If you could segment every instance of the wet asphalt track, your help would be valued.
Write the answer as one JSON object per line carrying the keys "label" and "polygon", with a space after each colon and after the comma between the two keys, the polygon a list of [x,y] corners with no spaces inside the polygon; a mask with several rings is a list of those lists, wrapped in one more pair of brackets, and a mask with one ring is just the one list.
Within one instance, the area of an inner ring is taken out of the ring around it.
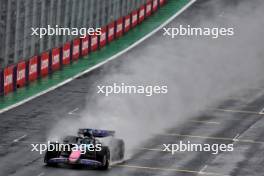
{"label": "wet asphalt track", "polygon": [[[84,169],[60,168],[49,168],[44,166],[43,161],[43,157],[36,153],[30,151],[30,142],[46,141],[47,134],[51,126],[56,122],[64,118],[78,118],[78,112],[82,111],[82,106],[86,101],[86,95],[91,92],[90,88],[97,83],[95,82],[106,74],[99,69],[66,85],[29,102],[25,104],[0,115],[0,176],[85,176],[91,175],[118,176],[181,176],[204,175],[214,175],[218,176],[231,175],[247,176],[252,175],[258,176],[263,175],[264,153],[264,115],[258,114],[264,107],[264,92],[262,91],[264,87],[252,88],[245,97],[231,97],[218,106],[210,108],[200,116],[196,117],[180,126],[175,125],[175,128],[169,129],[165,135],[156,136],[147,142],[146,145],[138,149],[137,153],[129,160],[124,163],[114,166],[108,171],[97,171]],[[235,151],[230,153],[220,153],[217,155],[213,155],[207,152],[200,152],[176,153],[174,156],[169,153],[160,151],[162,143],[174,143],[179,140],[190,141],[194,143],[201,143],[218,144],[223,143],[228,144],[233,143],[235,147]],[[196,10],[201,10],[205,1],[199,1],[176,20],[183,18],[190,18]],[[114,62],[119,62],[127,56],[124,55]],[[138,47],[132,52],[141,52]],[[104,67],[112,67],[111,62]],[[75,112],[68,114],[75,109]],[[142,44],[146,44],[149,40]]]}

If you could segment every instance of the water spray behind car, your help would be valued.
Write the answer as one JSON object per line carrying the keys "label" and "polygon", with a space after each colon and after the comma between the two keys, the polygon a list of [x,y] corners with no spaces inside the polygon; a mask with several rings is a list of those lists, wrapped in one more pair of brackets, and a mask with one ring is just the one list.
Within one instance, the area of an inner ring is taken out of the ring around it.
{"label": "water spray behind car", "polygon": [[[94,78],[95,81],[93,85],[89,85],[94,91],[86,95],[87,99],[86,107],[81,113],[81,118],[62,121],[57,125],[55,130],[52,130],[52,134],[63,135],[65,131],[75,132],[77,128],[86,127],[115,130],[118,136],[122,137],[125,141],[128,157],[133,155],[144,144],[148,147],[148,140],[156,134],[162,133],[168,128],[178,126],[182,123],[186,122],[209,106],[216,103],[235,92],[242,92],[248,89],[260,87],[263,80],[259,75],[263,75],[263,58],[264,54],[263,41],[264,32],[261,27],[264,23],[261,13],[262,6],[255,8],[250,14],[245,12],[244,7],[244,2],[234,7],[228,8],[224,11],[225,18],[219,17],[222,13],[215,10],[217,5],[223,5],[220,0],[218,4],[213,1],[204,8],[212,8],[212,15],[205,17],[199,15],[199,12],[194,12],[193,19],[174,20],[169,26],[173,26],[191,21],[193,26],[217,26],[221,25],[232,26],[235,30],[235,35],[227,39],[198,38],[183,38],[173,39],[162,37],[162,32],[138,46],[133,50],[122,56],[119,60],[124,61],[117,66],[113,65],[108,68],[104,68],[105,76],[102,78],[98,76]],[[107,97],[101,94],[97,94],[97,85],[109,85],[114,83],[133,85],[165,85],[169,88],[167,94],[157,95],[148,97],[137,94],[114,94]],[[259,23],[253,23],[254,19],[259,19]],[[246,2],[245,6],[249,6]]]}

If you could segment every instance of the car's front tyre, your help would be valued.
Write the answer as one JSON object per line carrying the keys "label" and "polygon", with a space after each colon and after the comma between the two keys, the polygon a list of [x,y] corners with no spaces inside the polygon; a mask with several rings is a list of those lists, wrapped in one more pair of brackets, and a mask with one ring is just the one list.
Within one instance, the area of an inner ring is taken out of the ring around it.
{"label": "car's front tyre", "polygon": [[[47,166],[57,166],[57,163],[53,163],[49,162],[50,159],[59,157],[60,153],[61,152],[54,150],[56,151],[46,151],[44,158],[44,164],[45,162]],[[60,145],[57,143],[52,143],[55,145]]]}
{"label": "car's front tyre", "polygon": [[45,162],[47,166],[52,166],[53,167],[57,166],[57,163],[52,163],[48,161],[53,158],[54,158],[54,155],[50,152],[47,151],[45,154],[44,159],[44,164]]}

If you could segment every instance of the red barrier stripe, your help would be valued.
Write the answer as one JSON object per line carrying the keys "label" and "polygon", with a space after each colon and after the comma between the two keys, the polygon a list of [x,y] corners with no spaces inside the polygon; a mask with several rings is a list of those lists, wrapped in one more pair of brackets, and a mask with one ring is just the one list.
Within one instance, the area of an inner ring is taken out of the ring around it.
{"label": "red barrier stripe", "polygon": [[100,42],[100,47],[104,47],[106,44],[107,39],[106,36],[106,27],[102,27],[101,29]]}
{"label": "red barrier stripe", "polygon": [[86,37],[82,38],[82,56],[85,56],[89,54],[89,36],[84,36]]}
{"label": "red barrier stripe", "polygon": [[166,0],[159,0],[160,7],[161,6],[163,6],[166,2]]}
{"label": "red barrier stripe", "polygon": [[4,93],[6,94],[13,91],[14,90],[13,83],[13,79],[14,75],[13,74],[14,70],[14,66],[10,66],[4,69]]}
{"label": "red barrier stripe", "polygon": [[29,63],[28,68],[29,68],[28,70],[29,74],[28,72],[29,77],[29,81],[33,81],[36,80],[38,75],[37,76],[38,72],[37,68],[38,60],[38,56],[35,56],[30,59],[28,65]]}
{"label": "red barrier stripe", "polygon": [[78,37],[76,40],[75,38],[73,42],[72,55],[72,60],[78,60],[80,56],[80,40]]}
{"label": "red barrier stripe", "polygon": [[158,9],[158,0],[153,0],[153,11],[157,11]]}
{"label": "red barrier stripe", "polygon": [[122,36],[123,34],[123,18],[122,17],[120,18],[116,21],[116,36],[117,38]]}
{"label": "red barrier stripe", "polygon": [[145,18],[145,5],[142,5],[139,10],[139,23],[143,22],[143,21]]}
{"label": "red barrier stripe", "polygon": [[43,54],[42,52],[41,58],[40,69],[40,73],[43,78],[45,76],[48,75],[49,71],[49,52],[44,52]]}
{"label": "red barrier stripe", "polygon": [[52,65],[52,71],[58,70],[60,67],[60,49],[58,48],[54,48],[52,51],[52,63],[51,61]]}
{"label": "red barrier stripe", "polygon": [[132,27],[135,27],[138,23],[138,11],[136,10],[132,12]]}
{"label": "red barrier stripe", "polygon": [[125,17],[125,21],[124,24],[125,28],[124,31],[127,32],[130,30],[131,24],[131,15],[129,15]]}
{"label": "red barrier stripe", "polygon": [[25,85],[26,81],[26,62],[24,61],[20,61],[17,65],[17,74],[16,72],[17,76],[16,80],[17,82],[17,87],[23,87]]}
{"label": "red barrier stripe", "polygon": [[66,65],[70,63],[70,46],[71,46],[70,42],[66,42],[68,43],[65,43],[63,47],[63,51],[62,56],[63,54],[62,61],[63,65]]}
{"label": "red barrier stripe", "polygon": [[115,27],[114,22],[113,22],[109,24],[108,27],[108,42],[112,42],[110,41],[114,40],[114,29],[115,31],[114,27],[114,25]]}
{"label": "red barrier stripe", "polygon": [[147,17],[151,15],[152,11],[152,1],[148,1],[146,5],[146,15]]}
{"label": "red barrier stripe", "polygon": [[98,36],[94,34],[94,35],[91,36],[91,51],[96,51],[98,48]]}

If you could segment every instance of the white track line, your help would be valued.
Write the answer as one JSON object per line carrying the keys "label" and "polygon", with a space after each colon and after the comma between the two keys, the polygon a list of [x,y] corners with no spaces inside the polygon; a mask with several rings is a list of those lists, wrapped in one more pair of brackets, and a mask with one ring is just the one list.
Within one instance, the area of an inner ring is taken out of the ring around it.
{"label": "white track line", "polygon": [[220,122],[210,121],[206,121],[194,120],[190,120],[190,122],[196,123],[200,123],[209,124],[220,125],[221,123]]}
{"label": "white track line", "polygon": [[0,110],[0,114],[14,108],[19,106],[36,98],[47,93],[56,89],[64,85],[81,76],[92,71],[93,70],[100,67],[105,64],[117,58],[133,48],[140,44],[148,38],[150,37],[160,30],[169,23],[182,13],[193,4],[197,0],[192,0],[181,9],[166,21],[157,28],[155,29],[144,37],[139,40],[125,49],[114,55],[108,59],[86,70],[64,81],[56,85],[51,87],[48,89],[38,93],[35,95],[25,99],[19,102]]}
{"label": "white track line", "polygon": [[20,137],[14,140],[13,139],[13,143],[16,143],[23,139],[27,137],[27,135],[24,135]]}
{"label": "white track line", "polygon": [[199,172],[199,174],[204,174],[206,172],[203,172],[207,169],[208,165],[205,165]]}
{"label": "white track line", "polygon": [[233,141],[239,141],[238,138],[240,135],[241,134],[237,134],[233,139]]}
{"label": "white track line", "polygon": [[124,163],[126,160],[119,160],[121,161],[117,161],[111,162],[110,166],[116,166],[116,165]]}
{"label": "white track line", "polygon": [[75,112],[79,110],[79,108],[76,108],[71,111],[67,113],[70,115],[73,115]]}
{"label": "white track line", "polygon": [[37,175],[38,176],[44,176],[45,173],[43,172]]}
{"label": "white track line", "polygon": [[239,110],[227,109],[217,108],[215,109],[211,109],[213,110],[221,112],[237,113],[244,114],[250,114],[261,115],[263,115],[258,112],[253,111]]}
{"label": "white track line", "polygon": [[[136,148],[139,150],[143,150],[152,151],[163,152],[172,153],[169,151],[164,151],[163,149],[159,149],[149,148],[142,147],[140,148]],[[175,153],[177,153],[176,151]]]}
{"label": "white track line", "polygon": [[264,115],[264,107],[259,113],[260,115]]}

